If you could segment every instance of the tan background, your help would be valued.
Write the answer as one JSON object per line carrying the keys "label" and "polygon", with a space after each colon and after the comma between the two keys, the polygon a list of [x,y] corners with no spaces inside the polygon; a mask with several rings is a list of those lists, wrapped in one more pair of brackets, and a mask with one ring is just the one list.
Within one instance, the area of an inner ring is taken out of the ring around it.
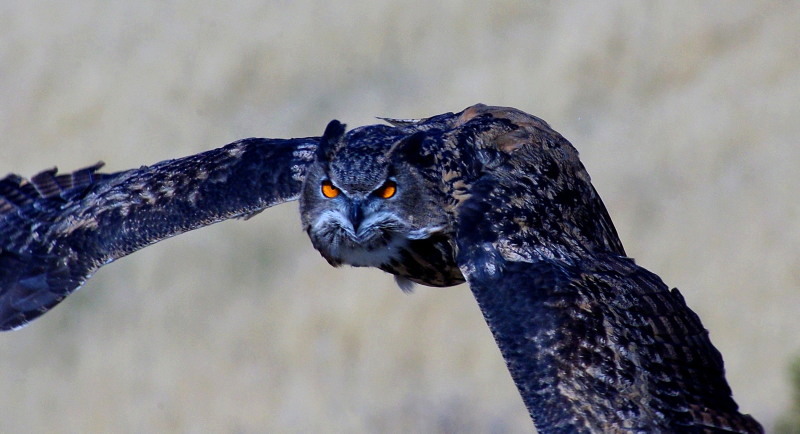
{"label": "tan background", "polygon": [[[206,150],[246,136],[279,137],[318,135],[333,117],[355,126],[375,122],[374,116],[421,117],[460,109],[477,102],[514,106],[544,118],[576,145],[632,256],[683,292],[721,349],[738,403],[770,428],[788,404],[787,363],[800,352],[800,174],[800,10],[795,2],[494,2],[246,1],[4,1],[0,5],[0,171],[29,175],[55,164],[69,171],[104,159],[108,170],[120,170]],[[419,431],[498,432],[530,430],[530,422],[468,288],[419,289],[411,296],[400,293],[389,276],[377,271],[330,268],[311,247],[299,224],[296,205],[289,203],[246,222],[228,222],[168,241],[104,268],[77,294],[27,329],[0,335],[0,432],[146,432]]]}

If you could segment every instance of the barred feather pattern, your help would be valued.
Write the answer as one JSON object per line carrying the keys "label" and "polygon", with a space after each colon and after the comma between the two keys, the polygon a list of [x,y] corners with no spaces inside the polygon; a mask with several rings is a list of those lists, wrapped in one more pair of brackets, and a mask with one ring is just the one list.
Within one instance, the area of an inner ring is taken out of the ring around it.
{"label": "barred feather pattern", "polygon": [[55,169],[42,172],[27,180],[12,174],[0,180],[0,329],[12,329],[21,327],[50,309],[79,287],[101,266],[160,240],[226,219],[249,216],[271,206],[297,199],[307,165],[312,161],[317,142],[316,138],[289,140],[245,139],[220,148],[199,154],[113,174],[98,173],[101,163],[67,174],[57,174]]}

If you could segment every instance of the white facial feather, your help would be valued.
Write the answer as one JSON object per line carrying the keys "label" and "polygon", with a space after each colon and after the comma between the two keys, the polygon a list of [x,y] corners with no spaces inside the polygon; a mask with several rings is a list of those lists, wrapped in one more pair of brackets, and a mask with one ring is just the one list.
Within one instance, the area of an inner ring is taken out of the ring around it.
{"label": "white facial feather", "polygon": [[337,210],[325,210],[313,223],[313,232],[331,231],[331,227],[340,232],[332,241],[330,251],[338,260],[349,265],[361,267],[366,266],[376,267],[389,262],[394,259],[399,259],[400,252],[408,243],[409,239],[415,239],[421,235],[420,231],[412,231],[414,238],[405,229],[405,225],[399,222],[394,214],[387,212],[379,212],[369,216],[362,222],[357,233],[350,220],[344,214]]}

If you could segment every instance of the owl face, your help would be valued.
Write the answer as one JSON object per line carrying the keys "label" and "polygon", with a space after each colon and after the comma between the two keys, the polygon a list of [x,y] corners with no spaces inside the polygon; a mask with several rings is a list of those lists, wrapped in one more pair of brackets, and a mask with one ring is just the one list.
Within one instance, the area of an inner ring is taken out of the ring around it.
{"label": "owl face", "polygon": [[300,202],[302,222],[315,248],[334,266],[343,264],[378,267],[399,260],[411,241],[428,238],[445,226],[445,214],[433,206],[434,201],[426,192],[419,172],[403,158],[403,148],[408,145],[409,136],[387,126],[370,126],[351,131],[345,135],[343,125],[333,120],[324,134],[317,152],[316,164],[309,168]]}

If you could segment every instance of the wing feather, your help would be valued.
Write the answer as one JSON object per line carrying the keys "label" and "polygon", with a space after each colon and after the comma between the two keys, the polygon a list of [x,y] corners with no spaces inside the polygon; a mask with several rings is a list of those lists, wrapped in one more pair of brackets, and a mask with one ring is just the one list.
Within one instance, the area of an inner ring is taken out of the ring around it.
{"label": "wing feather", "polygon": [[[606,432],[618,430],[643,431],[663,430],[670,431],[715,430],[729,432],[761,432],[758,423],[749,416],[740,414],[724,376],[723,361],[696,314],[689,309],[677,290],[670,291],[658,277],[623,257],[609,256],[570,265],[553,261],[513,262],[495,258],[490,264],[498,270],[493,274],[471,273],[467,279],[503,354],[512,375],[540,432]],[[482,263],[493,255],[461,259]]]}
{"label": "wing feather", "polygon": [[112,174],[97,173],[102,163],[67,174],[57,174],[56,169],[44,171],[27,180],[12,173],[0,181],[0,329],[7,330],[21,327],[50,309],[79,287],[102,265],[166,238],[229,218],[251,216],[268,207],[298,198],[307,166],[312,162],[318,138],[284,140],[251,138],[235,142],[221,148],[190,156]]}
{"label": "wing feather", "polygon": [[658,276],[636,265],[625,253],[609,215],[571,144],[541,120],[514,109],[476,105],[458,115],[462,121],[452,134],[459,146],[464,173],[472,172],[467,199],[457,207],[457,264],[471,287],[539,432],[700,431],[761,432],[761,428],[752,417],[740,414],[724,376],[723,360],[696,314],[689,309],[677,289],[670,291]]}

